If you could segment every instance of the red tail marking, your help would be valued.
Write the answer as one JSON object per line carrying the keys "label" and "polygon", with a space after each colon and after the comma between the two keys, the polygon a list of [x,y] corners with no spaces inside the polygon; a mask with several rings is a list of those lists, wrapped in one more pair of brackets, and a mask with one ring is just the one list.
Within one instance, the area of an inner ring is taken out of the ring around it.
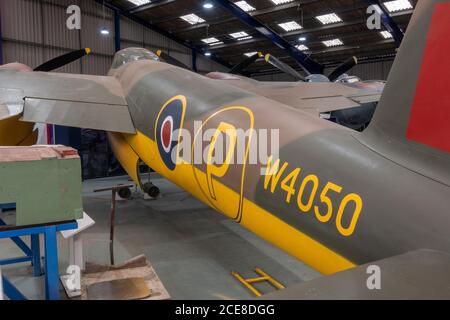
{"label": "red tail marking", "polygon": [[416,92],[409,121],[407,132],[407,138],[450,153],[450,80],[448,76],[450,69],[450,3],[440,3],[435,6],[429,31],[423,60],[417,85]]}

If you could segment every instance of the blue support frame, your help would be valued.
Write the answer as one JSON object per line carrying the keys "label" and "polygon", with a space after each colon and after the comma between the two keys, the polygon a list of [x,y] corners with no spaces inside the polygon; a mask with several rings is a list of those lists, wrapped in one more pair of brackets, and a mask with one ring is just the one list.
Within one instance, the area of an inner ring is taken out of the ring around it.
{"label": "blue support frame", "polygon": [[311,59],[309,57],[279,35],[274,31],[246,12],[229,0],[212,0],[224,8],[241,21],[254,29],[267,38],[277,46],[283,49],[293,58],[297,61],[304,71],[310,74],[322,74],[324,70],[324,67]]}
{"label": "blue support frame", "polygon": [[80,150],[81,146],[81,129],[79,128],[70,127],[54,125],[54,134],[53,141],[55,144],[59,144],[69,146],[74,148],[78,150]]}
{"label": "blue support frame", "polygon": [[[11,238],[27,256],[23,257],[0,260],[0,265],[31,261],[33,264],[35,276],[41,276],[40,248],[39,237],[42,233],[44,235],[45,251],[45,281],[46,299],[51,300],[57,300],[60,298],[59,291],[59,275],[58,264],[57,241],[57,232],[67,230],[75,229],[79,226],[76,221],[52,225],[47,225],[30,227],[18,228],[0,230],[0,239],[7,238]],[[6,295],[11,299],[26,299],[4,276],[3,278],[4,290]],[[19,238],[23,236],[31,236],[31,249]],[[5,226],[5,222],[0,219],[0,225]]]}
{"label": "blue support frame", "polygon": [[4,62],[3,61],[3,39],[1,27],[1,11],[0,13],[0,64],[1,66]]}
{"label": "blue support frame", "polygon": [[25,296],[18,290],[17,289],[7,278],[3,276],[2,279],[0,279],[3,283],[3,288],[6,295],[12,300],[27,300]]}
{"label": "blue support frame", "polygon": [[121,34],[120,15],[118,11],[119,10],[114,10],[114,32],[115,48],[115,52],[117,52],[121,50]]}
{"label": "blue support frame", "polygon": [[363,0],[370,5],[375,5],[379,7],[381,11],[381,21],[385,28],[392,34],[397,47],[399,47],[403,39],[404,35],[404,34],[389,14],[387,10],[381,4],[379,0]]}
{"label": "blue support frame", "polygon": [[3,203],[1,204],[0,205],[0,209],[3,210],[7,210],[16,209],[16,203]]}

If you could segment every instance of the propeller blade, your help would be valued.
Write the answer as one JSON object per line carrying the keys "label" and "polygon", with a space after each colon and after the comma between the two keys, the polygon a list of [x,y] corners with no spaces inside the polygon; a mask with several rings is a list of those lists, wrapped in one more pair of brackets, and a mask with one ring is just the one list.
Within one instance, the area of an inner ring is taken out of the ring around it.
{"label": "propeller blade", "polygon": [[183,63],[167,54],[166,53],[161,51],[162,50],[157,50],[156,54],[159,57],[165,62],[172,65],[189,70],[191,70],[190,68]]}
{"label": "propeller blade", "polygon": [[91,49],[87,48],[86,48],[79,50],[70,52],[50,60],[39,66],[34,69],[34,71],[39,71],[48,72],[57,69],[77,60],[91,53]]}
{"label": "propeller blade", "polygon": [[357,65],[358,61],[356,57],[352,56],[334,69],[329,75],[328,77],[331,82],[335,81],[337,79],[343,74],[345,73],[352,68]]}
{"label": "propeller blade", "polygon": [[238,64],[233,67],[229,72],[231,74],[239,74],[248,67],[252,64],[259,58],[263,57],[263,54],[260,52],[257,53],[247,58]]}
{"label": "propeller blade", "polygon": [[273,66],[277,68],[287,74],[288,74],[301,81],[306,81],[304,77],[291,67],[285,63],[273,56],[269,54],[266,54],[265,58],[266,62],[270,63]]}

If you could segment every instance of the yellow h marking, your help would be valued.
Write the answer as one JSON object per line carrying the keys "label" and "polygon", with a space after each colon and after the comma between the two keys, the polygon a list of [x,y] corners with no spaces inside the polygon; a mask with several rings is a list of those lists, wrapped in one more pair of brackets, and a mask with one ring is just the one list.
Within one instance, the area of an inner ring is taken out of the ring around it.
{"label": "yellow h marking", "polygon": [[285,288],[281,283],[276,280],[271,276],[260,268],[256,267],[258,268],[255,268],[255,272],[260,275],[260,277],[252,278],[246,278],[248,279],[243,278],[240,274],[236,272],[232,272],[231,274],[239,281],[251,291],[255,296],[260,297],[262,296],[262,293],[253,286],[252,283],[255,283],[267,281],[277,289],[280,290]]}

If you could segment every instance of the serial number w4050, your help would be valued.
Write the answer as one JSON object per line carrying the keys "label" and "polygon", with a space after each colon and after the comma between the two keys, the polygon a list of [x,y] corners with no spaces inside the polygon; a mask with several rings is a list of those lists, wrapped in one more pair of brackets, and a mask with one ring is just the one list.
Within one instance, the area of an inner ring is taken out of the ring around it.
{"label": "serial number w4050", "polygon": [[[332,194],[342,194],[343,187],[328,180],[319,193],[319,178],[314,174],[310,174],[306,176],[300,181],[298,186],[295,185],[299,179],[301,168],[295,168],[290,171],[287,170],[288,162],[283,162],[280,168],[280,160],[273,161],[272,157],[270,157],[268,163],[264,180],[264,189],[274,193],[279,184],[282,191],[286,192],[285,200],[288,204],[292,202],[292,198],[297,194],[296,199],[297,206],[300,212],[305,213],[313,211],[317,220],[322,223],[327,223],[335,216],[334,220],[337,229],[340,234],[344,236],[351,236],[354,232],[363,207],[363,202],[360,196],[355,193],[346,194],[339,203],[336,203],[336,197],[331,197]],[[344,226],[344,213],[348,211],[348,223]],[[353,211],[349,210],[348,207],[353,207]],[[318,193],[320,198],[315,197]],[[335,208],[337,208],[337,213],[335,214]]]}

